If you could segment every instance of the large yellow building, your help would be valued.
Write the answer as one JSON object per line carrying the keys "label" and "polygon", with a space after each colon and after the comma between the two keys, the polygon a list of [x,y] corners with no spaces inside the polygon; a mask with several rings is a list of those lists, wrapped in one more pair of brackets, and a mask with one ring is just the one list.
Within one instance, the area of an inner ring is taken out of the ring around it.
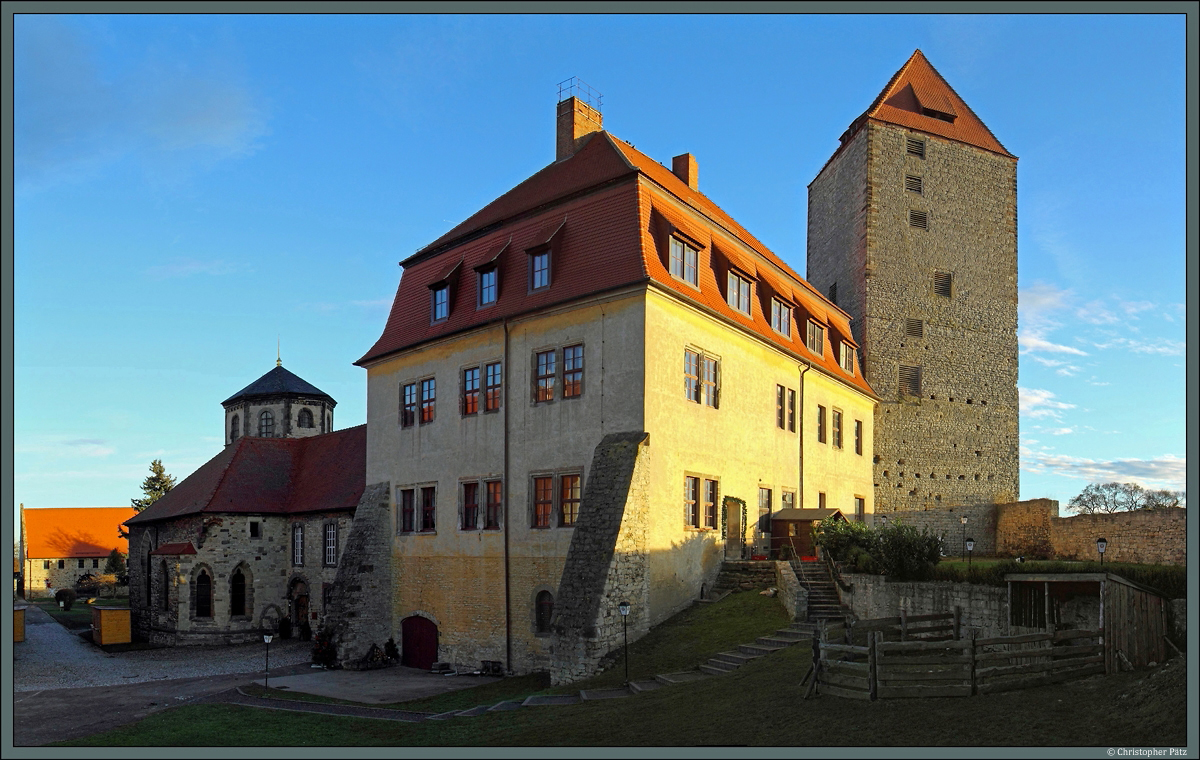
{"label": "large yellow building", "polygon": [[877,399],[862,375],[848,317],[698,190],[696,161],[689,153],[675,158],[671,171],[602,129],[600,113],[574,96],[557,104],[557,160],[403,262],[403,276],[383,335],[358,363],[368,370],[367,484],[385,484],[391,573],[381,625],[395,634],[407,664],[425,666],[436,659],[476,668],[481,660],[499,660],[515,673],[549,668],[558,682],[586,675],[621,636],[618,602],[629,601],[631,639],[692,602],[714,581],[723,557],[766,553],[771,513],[787,508],[836,508],[859,520],[872,513],[872,427]]}

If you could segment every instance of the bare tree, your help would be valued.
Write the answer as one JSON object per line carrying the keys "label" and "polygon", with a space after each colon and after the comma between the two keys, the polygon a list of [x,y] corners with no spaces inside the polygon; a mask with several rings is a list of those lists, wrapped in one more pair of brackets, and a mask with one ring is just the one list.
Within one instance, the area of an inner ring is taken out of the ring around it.
{"label": "bare tree", "polygon": [[1081,493],[1070,500],[1069,506],[1071,510],[1080,514],[1105,514],[1142,509],[1180,507],[1185,505],[1185,491],[1149,490],[1136,483],[1109,482],[1100,484],[1096,483],[1089,484]]}

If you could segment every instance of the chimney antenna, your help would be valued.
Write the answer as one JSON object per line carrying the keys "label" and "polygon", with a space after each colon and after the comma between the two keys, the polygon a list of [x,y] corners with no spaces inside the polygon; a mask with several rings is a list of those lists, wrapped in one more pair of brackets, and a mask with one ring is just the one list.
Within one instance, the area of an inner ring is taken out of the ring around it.
{"label": "chimney antenna", "polygon": [[602,113],[602,94],[578,78],[573,76],[558,83],[558,97],[557,102],[561,102],[575,96],[598,113]]}

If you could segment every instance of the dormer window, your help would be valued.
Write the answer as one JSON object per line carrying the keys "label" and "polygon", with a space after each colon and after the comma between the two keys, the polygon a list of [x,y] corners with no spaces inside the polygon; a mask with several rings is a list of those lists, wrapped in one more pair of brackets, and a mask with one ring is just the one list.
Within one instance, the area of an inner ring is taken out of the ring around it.
{"label": "dormer window", "polygon": [[479,290],[479,306],[486,306],[496,302],[497,297],[498,283],[498,269],[494,267],[478,272]]}
{"label": "dormer window", "polygon": [[818,356],[823,356],[823,352],[825,328],[821,325],[811,320],[807,323],[806,346],[810,351]]}
{"label": "dormer window", "polygon": [[670,238],[670,273],[674,276],[698,288],[698,253],[697,249],[675,237]]}
{"label": "dormer window", "polygon": [[449,311],[449,286],[445,282],[432,287],[432,322],[438,322],[447,319]]}
{"label": "dormer window", "polygon": [[771,302],[771,325],[774,330],[784,336],[790,338],[791,336],[791,307],[777,299],[773,298]]}
{"label": "dormer window", "polygon": [[727,277],[727,302],[730,307],[749,316],[751,312],[751,292],[752,284],[750,280],[733,271],[729,271]]}
{"label": "dormer window", "polygon": [[941,120],[949,123],[953,123],[957,115],[926,107],[921,109],[923,115]]}
{"label": "dormer window", "polygon": [[530,259],[530,290],[536,290],[550,286],[550,266],[551,250],[545,249],[540,252],[531,254]]}
{"label": "dormer window", "polygon": [[856,357],[856,348],[845,342],[841,342],[839,346],[840,353],[839,356],[839,364],[843,370],[852,375],[854,374],[854,369]]}

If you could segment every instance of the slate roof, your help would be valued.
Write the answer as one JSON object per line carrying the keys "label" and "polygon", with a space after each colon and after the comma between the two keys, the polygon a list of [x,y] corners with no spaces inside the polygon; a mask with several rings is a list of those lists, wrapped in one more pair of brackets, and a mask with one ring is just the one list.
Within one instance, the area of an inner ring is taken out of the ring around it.
{"label": "slate roof", "polygon": [[118,528],[123,522],[136,514],[136,510],[129,506],[125,507],[46,508],[28,508],[23,510],[26,546],[26,557],[30,559],[107,557],[115,547],[122,553],[128,553],[128,541],[118,535]]}
{"label": "slate roof", "polygon": [[330,396],[281,366],[277,366],[222,403],[224,405],[246,398],[293,394],[326,399],[333,405],[337,404]]}
{"label": "slate roof", "polygon": [[[704,194],[692,189],[670,170],[609,133],[602,130],[591,135],[574,155],[545,167],[400,264],[405,268],[381,337],[356,364],[363,365],[417,345],[498,320],[626,286],[652,282],[719,315],[875,397],[856,364],[851,374],[837,366],[837,341],[854,345],[847,314],[827,299]],[[703,245],[699,290],[669,275],[663,232],[668,225]],[[750,317],[728,306],[716,268],[729,260],[758,281]],[[527,284],[527,251],[546,242],[554,234],[551,286],[532,293]],[[495,304],[476,309],[476,268],[493,264],[499,267],[499,294]],[[770,298],[773,294],[794,305],[795,325],[788,338],[770,329]],[[450,316],[431,324],[429,286],[445,282],[450,285]],[[816,355],[803,344],[806,319],[810,317],[828,326],[823,353]]]}
{"label": "slate roof", "polygon": [[361,497],[365,484],[366,425],[362,425],[339,431],[299,439],[243,437],[225,448],[143,512],[126,521],[126,525],[136,525],[203,513],[295,514],[353,509]]}

